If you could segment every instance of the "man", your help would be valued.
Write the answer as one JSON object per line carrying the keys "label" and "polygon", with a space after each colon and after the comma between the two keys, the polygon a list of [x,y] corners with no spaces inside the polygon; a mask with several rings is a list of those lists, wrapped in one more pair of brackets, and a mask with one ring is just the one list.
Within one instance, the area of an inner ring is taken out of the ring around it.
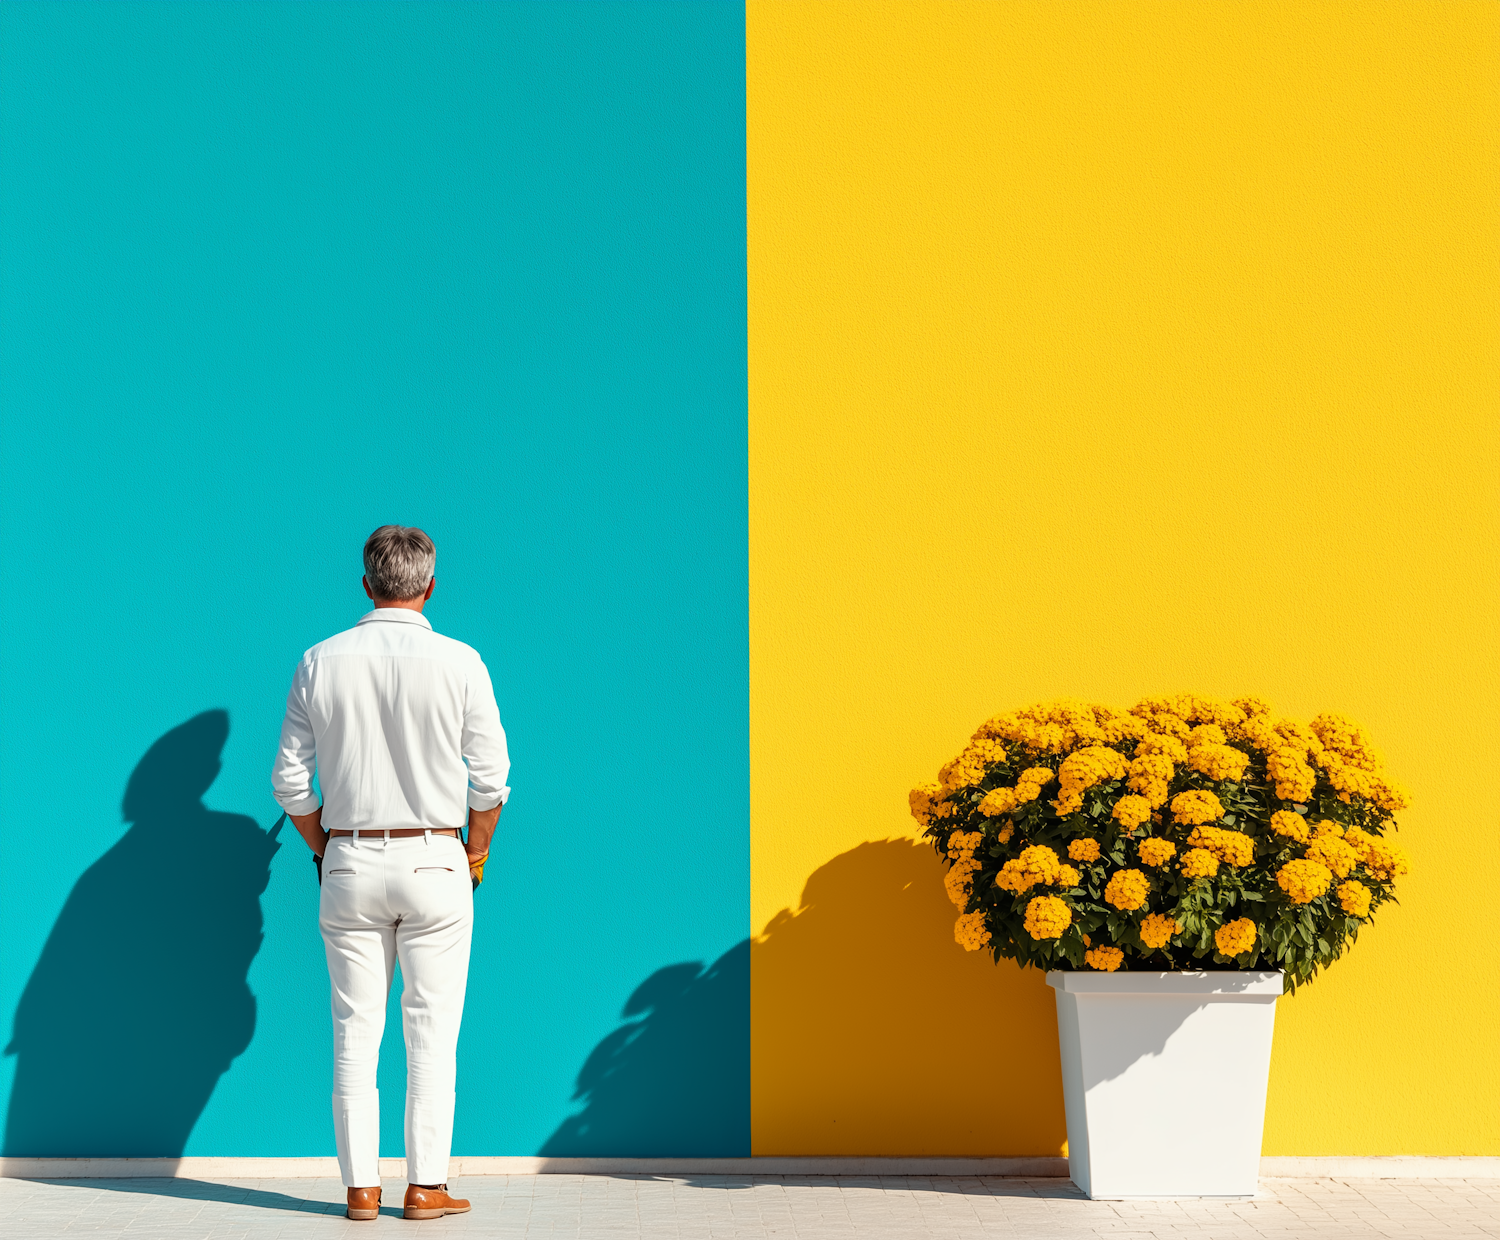
{"label": "man", "polygon": [[[435,589],[435,546],[421,529],[383,525],[365,542],[363,586],[375,606],[354,627],[307,650],[294,675],[273,776],[274,796],[321,861],[320,923],[331,981],[335,1056],[332,1100],[338,1157],[351,1219],[377,1219],[380,1199],[377,1062],[395,960],[400,959],[404,983],[402,1010],[408,1067],[405,1127],[408,1187],[403,1208],[407,1219],[435,1218],[471,1208],[447,1193],[459,1032],[470,952],[472,900],[508,790],[508,751],[487,669],[473,648],[435,633],[421,612]],[[312,786],[315,768],[323,796],[321,807]],[[459,829],[466,808],[469,832],[466,844]]]}

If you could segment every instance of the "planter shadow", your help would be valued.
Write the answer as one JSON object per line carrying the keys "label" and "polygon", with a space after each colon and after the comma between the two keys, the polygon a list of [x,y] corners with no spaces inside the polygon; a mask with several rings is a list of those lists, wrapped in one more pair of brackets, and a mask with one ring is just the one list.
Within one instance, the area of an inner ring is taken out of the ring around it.
{"label": "planter shadow", "polygon": [[952,936],[956,912],[943,891],[943,868],[930,847],[907,838],[866,842],[828,861],[807,879],[798,910],[783,910],[752,945],[752,1101],[757,1155],[1055,1156],[1063,1150],[1065,1127],[1054,1000],[1042,973],[960,948]]}

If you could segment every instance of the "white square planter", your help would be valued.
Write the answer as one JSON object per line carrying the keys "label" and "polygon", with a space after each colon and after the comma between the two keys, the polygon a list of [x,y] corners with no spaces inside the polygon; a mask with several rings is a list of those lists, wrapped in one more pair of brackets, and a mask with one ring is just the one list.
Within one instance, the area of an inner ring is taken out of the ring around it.
{"label": "white square planter", "polygon": [[1071,1180],[1091,1198],[1251,1197],[1256,1193],[1276,1001],[1284,986],[1281,972],[1212,971],[1169,973],[1050,972],[1047,977],[1056,994]]}

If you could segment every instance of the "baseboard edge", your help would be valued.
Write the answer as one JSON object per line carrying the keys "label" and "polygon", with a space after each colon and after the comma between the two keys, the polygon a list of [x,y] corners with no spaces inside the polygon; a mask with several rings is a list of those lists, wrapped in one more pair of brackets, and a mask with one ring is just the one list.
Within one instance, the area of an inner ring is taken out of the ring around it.
{"label": "baseboard edge", "polygon": [[1267,1156],[1261,1158],[1260,1173],[1263,1178],[1329,1178],[1500,1179],[1500,1157],[1471,1156]]}
{"label": "baseboard edge", "polygon": [[[459,1155],[452,1160],[452,1176],[561,1174],[586,1175],[633,1175],[675,1177],[774,1175],[794,1177],[842,1176],[975,1177],[1066,1178],[1067,1159],[1059,1157],[812,1157],[674,1158],[491,1156]],[[19,1179],[115,1179],[124,1178],[249,1179],[337,1178],[337,1161],[331,1157],[58,1158],[0,1157],[0,1177]],[[1361,1156],[1303,1157],[1269,1156],[1260,1160],[1263,1178],[1327,1178],[1500,1179],[1500,1157],[1466,1156]],[[393,1180],[405,1177],[405,1159],[381,1159],[381,1174]]]}

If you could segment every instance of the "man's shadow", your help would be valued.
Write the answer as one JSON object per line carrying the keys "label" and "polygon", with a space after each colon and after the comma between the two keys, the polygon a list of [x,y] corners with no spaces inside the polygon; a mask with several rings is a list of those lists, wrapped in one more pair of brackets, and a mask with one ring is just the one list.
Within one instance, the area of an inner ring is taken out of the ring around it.
{"label": "man's shadow", "polygon": [[122,814],[131,827],[78,881],[62,909],[20,1000],[7,1053],[19,1056],[2,1149],[10,1157],[179,1157],[220,1076],[251,1041],[257,1010],[246,976],[263,939],[260,895],[267,885],[279,827],[267,833],[247,816],[209,811],[200,800],[218,774],[229,725],[226,711],[204,712],[161,736],[144,755],[127,783]]}

